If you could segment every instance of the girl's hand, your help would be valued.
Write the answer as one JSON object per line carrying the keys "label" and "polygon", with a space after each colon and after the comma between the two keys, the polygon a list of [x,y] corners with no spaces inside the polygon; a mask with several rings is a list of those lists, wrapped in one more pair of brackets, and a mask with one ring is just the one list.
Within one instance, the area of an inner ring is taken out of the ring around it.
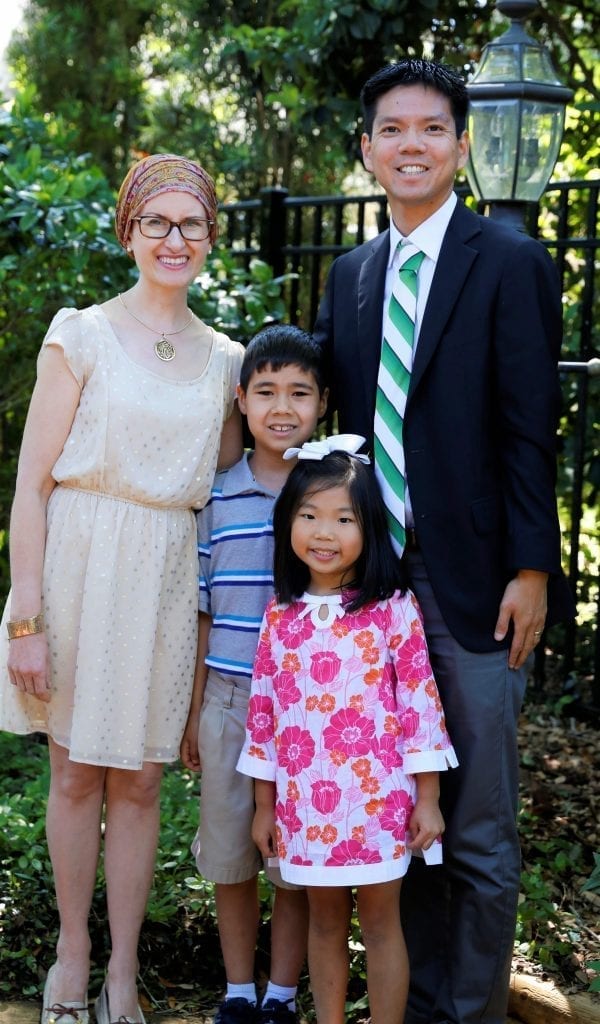
{"label": "girl's hand", "polygon": [[9,644],[8,671],[11,682],[20,692],[26,693],[40,701],[47,702],[51,701],[51,693],[48,666],[48,647],[45,633],[41,632],[12,639]]}
{"label": "girl's hand", "polygon": [[277,856],[277,847],[274,808],[262,805],[256,808],[252,826],[252,839],[265,859],[271,858]]}
{"label": "girl's hand", "polygon": [[408,832],[410,836],[410,840],[407,845],[410,850],[428,850],[439,835],[443,833],[445,829],[444,821],[437,800],[433,798],[423,798],[417,800],[409,821]]}

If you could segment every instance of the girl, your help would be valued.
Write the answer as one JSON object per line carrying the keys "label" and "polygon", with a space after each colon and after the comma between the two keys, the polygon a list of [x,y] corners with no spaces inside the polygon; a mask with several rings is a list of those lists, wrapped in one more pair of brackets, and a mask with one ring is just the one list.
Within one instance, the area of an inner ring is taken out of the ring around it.
{"label": "girl", "polygon": [[423,851],[427,860],[440,861],[439,836],[445,826],[438,805],[438,772],[458,763],[445,728],[438,692],[431,671],[420,615],[414,596],[405,588],[402,567],[391,547],[382,499],[367,456],[354,454],[365,439],[356,435],[342,435],[288,450],[283,457],[299,456],[275,506],[275,595],[265,611],[255,663],[245,745],[237,769],[256,778],[254,838],[264,857],[278,856],[283,879],[307,886],[310,910],[309,968],[318,1024],[343,1024],[348,972],[348,933],[352,904],[352,887],[356,887],[358,912],[367,958],[367,980],[372,1024],[402,1024],[408,985],[408,961],[400,923],[399,891],[413,851]]}

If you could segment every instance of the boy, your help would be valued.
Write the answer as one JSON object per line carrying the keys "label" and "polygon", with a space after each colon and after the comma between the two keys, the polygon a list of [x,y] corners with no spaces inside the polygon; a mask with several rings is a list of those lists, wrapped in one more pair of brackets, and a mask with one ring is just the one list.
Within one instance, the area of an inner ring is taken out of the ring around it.
{"label": "boy", "polygon": [[282,459],[285,450],[309,440],[326,408],[327,392],[322,380],[320,351],[310,336],[296,327],[281,325],[262,329],[248,345],[240,373],[238,401],[254,440],[254,449],[228,470],[217,474],[209,503],[198,514],[200,577],[198,657],[192,702],[181,747],[182,762],[190,769],[202,773],[200,823],[192,848],[200,874],[214,882],[218,927],[227,981],[227,993],[216,1014],[215,1024],[295,1024],[295,996],[298,978],[305,957],[308,913],[305,891],[283,884],[277,869],[265,869],[275,886],[271,924],[271,977],[259,1009],[254,981],[254,959],[259,915],[257,875],[263,864],[251,837],[254,804],[253,781],[235,770],[243,743],[253,663],[263,611],[272,594],[273,504],[294,463]]}

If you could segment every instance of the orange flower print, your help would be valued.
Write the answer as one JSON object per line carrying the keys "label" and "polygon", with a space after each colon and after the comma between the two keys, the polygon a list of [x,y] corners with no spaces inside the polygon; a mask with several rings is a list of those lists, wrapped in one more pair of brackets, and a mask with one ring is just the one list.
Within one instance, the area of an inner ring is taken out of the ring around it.
{"label": "orange flower print", "polygon": [[399,635],[395,635],[390,638],[388,645],[391,650],[395,650],[400,646],[403,641],[403,637]]}
{"label": "orange flower print", "polygon": [[297,802],[300,798],[300,793],[299,788],[296,782],[289,779],[287,787],[287,798],[292,801]]}
{"label": "orange flower print", "polygon": [[377,648],[373,647],[367,647],[362,651],[361,658],[364,663],[372,665],[377,663],[380,657],[380,653]]}
{"label": "orange flower print", "polygon": [[287,855],[287,848],[284,842],[281,840],[277,842],[277,853],[279,858],[285,860]]}
{"label": "orange flower print", "polygon": [[386,734],[394,736],[399,736],[402,731],[401,726],[397,719],[392,715],[386,715],[384,722],[384,730]]}
{"label": "orange flower print", "polygon": [[369,669],[365,674],[363,678],[366,685],[377,685],[381,678],[381,669]]}
{"label": "orange flower print", "polygon": [[293,673],[297,673],[300,669],[301,666],[300,661],[296,653],[292,652],[287,652],[283,658],[282,666],[284,670]]}
{"label": "orange flower print", "polygon": [[338,834],[338,831],[332,824],[328,824],[323,827],[321,835],[321,839],[323,843],[328,844],[332,844],[336,842]]}
{"label": "orange flower print", "polygon": [[305,705],[307,711],[312,711],[318,708],[319,700],[316,696],[312,695],[306,699]]}
{"label": "orange flower print", "polygon": [[347,754],[341,750],[334,749],[330,751],[330,759],[333,765],[337,766],[341,766],[345,764],[348,758]]}
{"label": "orange flower print", "polygon": [[320,826],[316,825],[307,826],[306,835],[308,841],[315,841],[319,839],[321,834],[321,830]]}
{"label": "orange flower print", "polygon": [[380,785],[378,781],[375,777],[366,777],[361,780],[360,788],[363,793],[373,795],[380,791]]}
{"label": "orange flower print", "polygon": [[364,826],[353,826],[351,834],[351,838],[364,845],[366,841],[366,830]]}
{"label": "orange flower print", "polygon": [[349,706],[361,713],[364,711],[364,700],[362,696],[357,694],[350,697]]}
{"label": "orange flower print", "polygon": [[342,638],[348,634],[349,630],[349,626],[344,622],[338,619],[336,619],[330,628],[333,635],[338,638]]}
{"label": "orange flower print", "polygon": [[331,694],[325,694],[321,696],[318,702],[318,707],[321,712],[326,713],[331,713],[335,708],[336,704],[334,696]]}
{"label": "orange flower print", "polygon": [[362,630],[355,636],[355,643],[358,648],[366,648],[373,647],[374,641],[374,637],[372,631],[368,630]]}
{"label": "orange flower print", "polygon": [[425,691],[427,695],[431,698],[436,698],[438,694],[437,691],[437,686],[434,679],[430,678],[425,685]]}
{"label": "orange flower print", "polygon": [[356,776],[360,778],[366,778],[370,776],[371,770],[370,761],[366,758],[360,758],[352,763],[351,767]]}
{"label": "orange flower print", "polygon": [[266,753],[262,748],[257,746],[251,745],[248,749],[248,754],[258,759],[266,760]]}
{"label": "orange flower print", "polygon": [[396,844],[394,848],[393,859],[399,859],[404,857],[406,852],[406,847],[402,844]]}
{"label": "orange flower print", "polygon": [[366,813],[370,816],[379,816],[382,814],[385,807],[385,801],[382,799],[374,799],[366,802],[365,809]]}

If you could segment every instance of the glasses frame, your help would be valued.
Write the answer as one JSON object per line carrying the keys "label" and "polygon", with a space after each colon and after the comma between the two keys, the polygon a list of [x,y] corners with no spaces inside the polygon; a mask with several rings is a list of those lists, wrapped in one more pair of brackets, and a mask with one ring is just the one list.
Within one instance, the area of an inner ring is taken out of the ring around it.
{"label": "glasses frame", "polygon": [[[205,218],[188,217],[179,222],[170,221],[168,218],[156,215],[142,215],[131,219],[131,220],[138,223],[140,232],[143,237],[158,240],[167,238],[175,227],[179,230],[181,237],[188,242],[197,242],[204,241],[210,237],[211,229],[214,225],[215,221]],[[150,219],[158,220],[163,220],[168,225],[168,229],[164,234],[156,235],[147,235],[143,229],[142,221]],[[206,225],[206,234],[200,238],[188,238],[181,226],[190,220],[201,222]]]}

